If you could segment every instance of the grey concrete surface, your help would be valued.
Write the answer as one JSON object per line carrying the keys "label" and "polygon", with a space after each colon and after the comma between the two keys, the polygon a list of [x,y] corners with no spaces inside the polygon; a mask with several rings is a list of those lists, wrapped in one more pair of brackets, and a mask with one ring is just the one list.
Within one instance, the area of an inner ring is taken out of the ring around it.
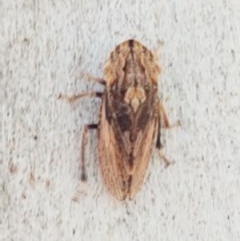
{"label": "grey concrete surface", "polygon": [[[0,0],[0,195],[0,241],[81,240],[128,241],[154,240],[176,241],[183,240],[240,241],[240,124],[240,1],[210,0],[206,1],[186,0],[179,1],[167,0],[156,1],[78,0],[34,0]],[[166,169],[154,151],[144,184],[136,197],[133,201],[120,202],[111,197],[105,188],[101,178],[96,150],[97,141],[95,131],[89,137],[89,151],[87,163],[88,183],[83,191],[79,191],[79,169],[81,132],[84,124],[96,122],[98,118],[99,101],[94,99],[85,99],[71,105],[57,98],[60,93],[73,94],[93,89],[102,90],[101,86],[84,80],[83,73],[90,73],[95,76],[102,76],[102,67],[109,53],[116,45],[129,38],[135,38],[151,49],[157,48],[159,40],[164,43],[158,55],[163,69],[161,76],[159,93],[172,123],[178,120],[182,122],[182,127],[163,131],[163,141],[166,156],[175,163]]]}

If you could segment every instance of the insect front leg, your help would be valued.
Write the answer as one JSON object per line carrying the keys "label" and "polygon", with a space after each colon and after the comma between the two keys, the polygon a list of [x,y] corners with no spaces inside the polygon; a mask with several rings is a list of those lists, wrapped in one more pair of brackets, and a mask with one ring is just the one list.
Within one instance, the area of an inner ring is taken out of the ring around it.
{"label": "insect front leg", "polygon": [[100,78],[93,76],[92,75],[87,73],[86,76],[89,81],[94,81],[100,83],[98,84],[106,85],[106,81],[102,78]]}
{"label": "insect front leg", "polygon": [[84,128],[82,136],[81,147],[81,167],[80,165],[81,173],[81,181],[86,182],[87,180],[86,170],[85,163],[85,151],[88,137],[89,133],[89,130],[96,129],[98,128],[98,124],[87,124],[89,125],[85,125]]}
{"label": "insect front leg", "polygon": [[87,92],[71,96],[68,96],[60,94],[58,98],[64,99],[71,103],[72,103],[79,99],[83,97],[96,97],[101,98],[103,94],[102,92],[96,92],[90,91],[92,92]]}

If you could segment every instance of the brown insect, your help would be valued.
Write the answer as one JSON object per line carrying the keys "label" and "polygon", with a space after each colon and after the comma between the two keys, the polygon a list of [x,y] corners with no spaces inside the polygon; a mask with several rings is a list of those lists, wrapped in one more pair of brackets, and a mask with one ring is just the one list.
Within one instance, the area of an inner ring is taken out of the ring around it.
{"label": "brown insect", "polygon": [[[156,149],[161,150],[160,133],[161,125],[167,128],[170,127],[167,116],[158,96],[158,79],[160,72],[160,68],[153,53],[139,42],[135,40],[127,40],[117,46],[111,54],[104,67],[104,79],[94,79],[98,82],[106,86],[103,93],[99,92],[91,92],[85,93],[68,98],[71,102],[84,96],[93,96],[101,98],[100,120],[98,124],[92,124],[84,127],[81,151],[81,168],[82,172],[81,177],[82,181],[86,181],[85,160],[85,151],[88,129],[98,129],[98,152],[100,160],[100,167],[105,185],[113,196],[120,200],[128,198],[132,199],[139,190],[143,182],[150,159],[154,143],[156,140]],[[169,164],[168,160],[161,154],[166,163]]]}

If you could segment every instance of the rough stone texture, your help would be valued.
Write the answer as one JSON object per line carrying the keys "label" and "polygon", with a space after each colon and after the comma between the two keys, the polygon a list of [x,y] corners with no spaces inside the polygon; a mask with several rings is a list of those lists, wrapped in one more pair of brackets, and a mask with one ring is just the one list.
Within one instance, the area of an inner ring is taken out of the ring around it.
{"label": "rough stone texture", "polygon": [[[173,241],[185,240],[240,241],[240,160],[240,67],[240,3],[235,0],[205,0],[201,1],[191,0],[174,1],[170,0],[127,1],[107,0],[98,1],[90,0],[50,0],[1,0],[0,5],[0,149],[0,241],[107,240],[124,240],[128,241],[157,240]],[[63,100],[58,100],[59,93],[73,94],[92,89],[101,90],[101,86],[85,81],[82,77],[82,73],[90,73],[96,76],[101,76],[103,63],[114,46],[129,38],[135,38],[152,49],[157,48],[159,40],[165,42],[159,54],[163,69],[159,93],[167,109],[171,121],[181,120],[182,126],[162,133],[166,156],[175,163],[166,169],[155,153],[149,168],[145,182],[135,200],[124,202],[117,201],[109,195],[102,183],[96,151],[96,133],[90,134],[89,151],[87,164],[88,182],[84,193],[78,194],[78,202],[73,202],[79,182],[80,141],[83,124],[96,122],[98,118],[99,101],[94,99],[85,99],[71,106]]]}

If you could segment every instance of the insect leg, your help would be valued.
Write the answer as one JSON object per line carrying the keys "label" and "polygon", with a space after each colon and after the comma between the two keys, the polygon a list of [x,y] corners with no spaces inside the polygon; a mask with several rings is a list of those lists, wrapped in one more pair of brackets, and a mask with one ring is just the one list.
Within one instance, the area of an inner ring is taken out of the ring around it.
{"label": "insect leg", "polygon": [[102,92],[86,92],[84,93],[83,93],[71,96],[68,96],[60,94],[58,98],[60,99],[61,98],[66,100],[71,103],[72,103],[79,99],[83,97],[96,97],[101,98],[103,94]]}
{"label": "insect leg", "polygon": [[161,133],[160,135],[161,129],[161,122],[159,119],[158,123],[159,122],[158,128],[157,132],[158,131],[157,135],[156,148],[160,150],[163,146],[161,142]]}
{"label": "insect leg", "polygon": [[164,162],[166,167],[168,167],[171,163],[165,156],[162,150],[163,146],[161,142],[161,119],[160,116],[158,121],[159,123],[158,128],[157,132],[158,130],[157,136],[156,147],[158,151],[159,156]]}
{"label": "insect leg", "polygon": [[95,77],[89,74],[86,74],[86,77],[89,78],[87,79],[91,81],[92,80],[99,83],[103,85],[106,85],[106,81],[105,80],[101,78]]}
{"label": "insect leg", "polygon": [[87,179],[85,163],[85,150],[87,142],[88,134],[90,129],[96,129],[98,128],[98,124],[87,124],[89,125],[85,125],[84,128],[82,137],[81,148],[81,168],[80,166],[81,170],[81,181],[85,182]]}
{"label": "insect leg", "polygon": [[158,150],[159,157],[164,161],[166,167],[168,167],[171,163],[165,156],[162,150],[163,146],[161,142],[161,123],[163,122],[165,128],[170,128],[170,125],[164,108],[162,104],[159,101],[159,112],[158,119],[157,136],[156,147]]}
{"label": "insect leg", "polygon": [[159,110],[161,119],[163,122],[163,128],[171,129],[170,128],[181,126],[180,125],[180,121],[175,122],[177,123],[171,124],[170,124],[164,107],[159,101]]}
{"label": "insect leg", "polygon": [[160,118],[162,119],[163,123],[163,127],[166,128],[170,128],[170,126],[169,121],[164,107],[159,101],[159,106]]}

